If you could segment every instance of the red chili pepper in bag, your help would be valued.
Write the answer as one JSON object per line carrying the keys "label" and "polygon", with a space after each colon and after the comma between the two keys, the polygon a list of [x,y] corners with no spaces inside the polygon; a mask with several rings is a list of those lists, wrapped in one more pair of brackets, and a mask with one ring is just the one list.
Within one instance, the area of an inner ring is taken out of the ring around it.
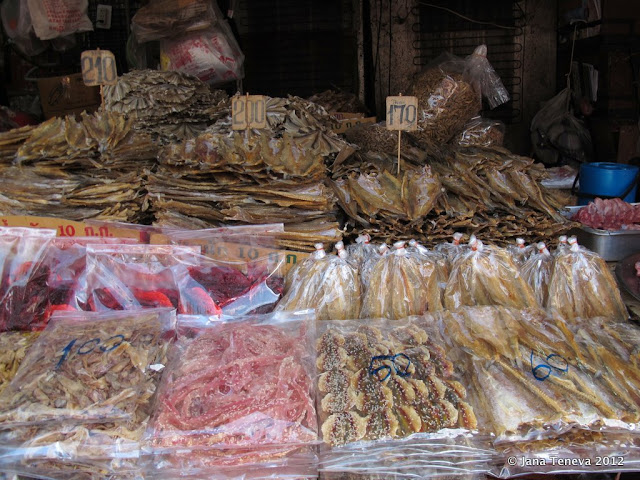
{"label": "red chili pepper in bag", "polygon": [[168,307],[173,308],[175,307],[169,298],[164,294],[158,291],[148,291],[140,289],[133,287],[132,292],[138,302],[144,307]]}
{"label": "red chili pepper in bag", "polygon": [[[123,310],[123,306],[117,301],[115,297],[108,288],[97,288],[93,292],[99,302],[106,308],[110,310]],[[96,309],[97,305],[93,301],[91,298],[90,303],[93,311],[97,311]]]}

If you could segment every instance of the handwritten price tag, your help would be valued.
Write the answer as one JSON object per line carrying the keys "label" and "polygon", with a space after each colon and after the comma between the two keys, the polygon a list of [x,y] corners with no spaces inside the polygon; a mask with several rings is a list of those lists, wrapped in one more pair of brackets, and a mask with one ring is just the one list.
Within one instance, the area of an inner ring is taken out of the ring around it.
{"label": "handwritten price tag", "polygon": [[413,131],[417,130],[417,108],[418,102],[416,97],[412,96],[390,96],[386,98],[386,125],[388,130]]}
{"label": "handwritten price tag", "polygon": [[232,100],[232,130],[259,129],[266,128],[267,124],[266,117],[266,98],[262,95],[247,95],[243,96],[235,96]]}
{"label": "handwritten price tag", "polygon": [[86,86],[111,85],[117,84],[117,70],[115,58],[112,52],[105,50],[88,50],[81,53],[81,65],[83,80]]}

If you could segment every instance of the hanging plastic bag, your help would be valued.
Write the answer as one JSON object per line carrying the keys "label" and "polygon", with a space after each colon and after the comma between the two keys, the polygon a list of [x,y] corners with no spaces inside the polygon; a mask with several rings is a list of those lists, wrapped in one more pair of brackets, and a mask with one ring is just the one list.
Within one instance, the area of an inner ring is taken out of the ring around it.
{"label": "hanging plastic bag", "polygon": [[444,293],[445,307],[450,310],[456,310],[464,306],[497,305],[516,308],[532,308],[538,306],[534,293],[521,274],[519,269],[512,259],[511,255],[505,250],[497,247],[485,247],[481,241],[475,240],[470,245],[471,249],[457,260],[452,269],[449,280]]}
{"label": "hanging plastic bag", "polygon": [[468,121],[464,126],[462,131],[453,141],[456,145],[465,146],[503,146],[505,131],[505,124],[497,120],[487,119],[477,116]]}
{"label": "hanging plastic bag", "polygon": [[420,315],[428,311],[435,311],[441,308],[441,299],[438,287],[438,281],[435,262],[429,261],[426,257],[419,259],[407,253],[404,242],[400,241],[394,244],[394,249],[391,254],[380,259],[372,270],[370,282],[364,298],[361,314],[361,318],[383,318],[400,319],[414,315]]}
{"label": "hanging plastic bag", "polygon": [[548,250],[544,242],[539,242],[537,245],[538,252],[530,256],[524,263],[521,268],[521,272],[524,279],[530,286],[535,295],[539,305],[544,308],[547,307],[549,295],[549,286],[553,272],[555,259]]}
{"label": "hanging plastic bag", "polygon": [[556,311],[566,319],[571,321],[580,318],[606,317],[614,321],[625,321],[629,316],[616,281],[604,260],[597,254],[579,246],[576,240],[572,237],[570,249],[557,255],[549,288],[548,308]]}
{"label": "hanging plastic bag", "polygon": [[569,88],[565,88],[553,98],[546,102],[533,118],[531,124],[531,139],[535,157],[547,165],[556,165],[567,159],[576,162],[590,162],[593,157],[593,146],[589,130],[573,114],[570,107],[572,93]]}
{"label": "hanging plastic bag", "polygon": [[487,45],[478,45],[472,54],[466,57],[463,76],[472,83],[476,90],[480,92],[482,96],[487,102],[491,109],[495,108],[509,101],[510,97],[500,78],[497,74],[487,58]]}
{"label": "hanging plastic bag", "polygon": [[438,478],[437,473],[450,475],[467,474],[471,471],[485,469],[490,456],[487,445],[480,437],[474,406],[467,401],[467,385],[450,360],[436,326],[422,318],[397,320],[369,319],[364,321],[326,322],[320,324],[317,362],[320,430],[325,444],[321,451],[321,474],[357,474],[381,478]]}
{"label": "hanging plastic bag", "polygon": [[39,39],[44,40],[49,40],[70,35],[77,32],[93,31],[93,25],[87,15],[88,0],[27,0],[30,14],[35,32]]}
{"label": "hanging plastic bag", "polygon": [[89,312],[58,312],[30,349],[11,383],[0,395],[0,420],[6,429],[14,426],[66,420],[107,422],[111,420],[131,420],[140,402],[145,401],[153,394],[163,366],[166,362],[166,351],[175,325],[175,313],[170,309],[151,309],[146,311],[93,313]]}
{"label": "hanging plastic bag", "polygon": [[16,44],[20,51],[29,56],[34,56],[39,54],[46,50],[46,44],[36,37],[31,19],[27,0],[5,0],[0,7],[4,31],[9,38]]}
{"label": "hanging plastic bag", "polygon": [[138,9],[132,20],[131,28],[138,43],[144,43],[169,37],[175,37],[190,32],[206,29],[217,23],[222,17],[216,5],[210,0],[189,0],[177,2],[173,0],[153,0]]}
{"label": "hanging plastic bag", "polygon": [[[315,319],[312,311],[229,318],[225,317],[212,319],[207,317],[179,316],[178,341],[172,349],[168,365],[158,392],[157,406],[145,436],[145,451],[153,455],[151,471],[204,472],[237,466],[248,468],[253,464],[290,465],[301,458],[297,455],[318,442],[318,428],[314,404],[315,392]],[[307,461],[313,461],[313,455],[307,455]]]}
{"label": "hanging plastic bag", "polygon": [[18,227],[6,227],[0,229],[0,331],[17,329],[22,330],[28,330],[42,327],[48,304],[46,281],[48,277],[48,270],[43,261],[49,244],[56,234],[56,230],[22,228]]}
{"label": "hanging plastic bag", "polygon": [[197,247],[166,245],[87,245],[87,297],[79,299],[84,308],[93,311],[120,310],[130,310],[144,308],[157,308],[161,307],[178,308],[181,299],[174,274],[175,266],[193,263],[201,250]]}
{"label": "hanging plastic bag", "polygon": [[297,283],[290,282],[291,288],[285,294],[277,308],[278,311],[294,311],[310,309],[315,309],[317,318],[323,320],[342,320],[358,318],[362,301],[360,279],[357,269],[349,262],[347,253],[342,242],[337,242],[336,247],[339,255],[318,255],[315,261],[309,262],[307,271],[299,270]]}
{"label": "hanging plastic bag", "polygon": [[220,85],[244,78],[244,57],[226,21],[222,20],[206,30],[192,33],[176,38],[169,38],[161,41],[161,64],[162,70],[174,70],[195,76],[204,82],[214,86]]}

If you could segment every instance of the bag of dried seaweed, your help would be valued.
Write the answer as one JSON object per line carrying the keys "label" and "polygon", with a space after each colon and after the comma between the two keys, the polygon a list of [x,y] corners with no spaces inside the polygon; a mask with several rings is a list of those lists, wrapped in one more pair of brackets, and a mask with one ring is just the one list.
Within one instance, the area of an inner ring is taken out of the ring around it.
{"label": "bag of dried seaweed", "polygon": [[0,393],[6,387],[16,374],[19,367],[30,347],[38,337],[38,332],[2,332],[0,335]]}
{"label": "bag of dried seaweed", "polygon": [[298,279],[285,294],[275,310],[280,311],[293,311],[315,309],[318,320],[341,320],[357,318],[360,312],[362,297],[361,292],[360,277],[357,269],[349,262],[347,253],[342,242],[337,242],[336,247],[338,254],[334,255],[321,256],[309,264],[308,271],[300,270]]}
{"label": "bag of dried seaweed", "polygon": [[382,318],[399,319],[414,315],[420,315],[427,311],[434,311],[442,308],[435,263],[427,258],[408,254],[403,241],[395,242],[393,252],[379,260],[372,269],[369,282],[369,286],[364,297],[360,318]]}
{"label": "bag of dried seaweed", "polygon": [[149,474],[163,471],[213,473],[217,470],[235,467],[250,469],[262,464],[289,466],[296,463],[302,466],[301,460],[306,454],[307,468],[315,462],[312,447],[318,443],[318,430],[315,406],[315,317],[312,310],[300,312],[279,312],[266,315],[212,318],[201,316],[179,316],[178,341],[171,349],[169,361],[160,386],[154,414],[145,434],[145,450],[149,455]]}
{"label": "bag of dried seaweed", "polygon": [[369,319],[365,321],[320,322],[317,343],[318,397],[320,428],[324,444],[320,452],[322,475],[346,474],[372,476],[387,474],[381,478],[429,478],[444,474],[453,477],[486,471],[491,457],[490,446],[485,437],[478,434],[474,407],[467,399],[466,381],[449,359],[436,324],[427,317],[397,320],[387,319]]}
{"label": "bag of dried seaweed", "polygon": [[414,78],[409,93],[418,98],[418,131],[412,134],[419,142],[442,144],[446,143],[462,130],[465,124],[480,112],[482,106],[480,93],[475,90],[470,80],[465,77],[465,61],[450,54],[442,54],[423,71]]}
{"label": "bag of dried seaweed", "polygon": [[118,420],[132,421],[139,413],[138,407],[153,395],[164,363],[167,347],[172,338],[176,314],[170,309],[149,309],[132,312],[56,312],[45,329],[27,353],[15,377],[0,395],[0,421],[4,429],[16,426],[68,421],[108,422]]}
{"label": "bag of dried seaweed", "polygon": [[462,255],[454,264],[445,291],[445,309],[456,310],[464,306],[497,305],[516,308],[526,308],[538,306],[535,295],[521,274],[519,268],[512,259],[511,254],[504,249],[498,247],[486,246],[480,241],[474,239],[470,245],[471,250]]}
{"label": "bag of dried seaweed", "polygon": [[179,293],[174,275],[175,266],[192,262],[198,256],[200,249],[196,247],[169,245],[87,245],[87,281],[86,298],[79,298],[80,302],[86,305],[92,311],[123,310],[163,307],[179,308]]}
{"label": "bag of dried seaweed", "polygon": [[0,331],[15,329],[27,330],[31,329],[31,325],[40,325],[47,308],[47,293],[46,282],[49,270],[42,264],[49,243],[56,234],[56,230],[22,228],[18,227],[0,227]]}
{"label": "bag of dried seaweed", "polygon": [[548,308],[556,311],[567,320],[572,321],[580,318],[585,319],[597,317],[609,318],[613,321],[625,321],[629,316],[625,305],[622,300],[617,283],[605,261],[597,254],[579,246],[574,240],[571,247],[556,256],[553,272],[549,286]]}
{"label": "bag of dried seaweed", "polygon": [[549,290],[549,286],[553,272],[554,264],[554,258],[547,249],[544,242],[539,242],[537,245],[538,252],[530,256],[524,263],[521,268],[522,275],[533,291],[539,305],[545,308],[547,307]]}
{"label": "bag of dried seaweed", "polygon": [[503,146],[505,131],[505,124],[498,120],[487,119],[480,116],[477,116],[468,121],[464,126],[462,131],[453,139],[452,143],[462,146]]}

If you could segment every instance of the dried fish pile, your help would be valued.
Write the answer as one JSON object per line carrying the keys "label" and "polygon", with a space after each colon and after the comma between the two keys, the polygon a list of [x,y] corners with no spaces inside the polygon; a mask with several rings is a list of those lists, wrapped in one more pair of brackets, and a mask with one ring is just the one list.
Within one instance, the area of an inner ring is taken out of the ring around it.
{"label": "dried fish pile", "polygon": [[175,314],[168,309],[155,309],[133,315],[129,312],[89,313],[67,313],[54,319],[29,351],[17,375],[1,395],[2,417],[0,440],[5,450],[0,462],[3,470],[46,478],[99,480],[118,473],[118,478],[135,478],[141,438],[150,415],[154,396],[163,368],[167,361],[166,354],[175,325]]}
{"label": "dried fish pile", "polygon": [[32,132],[37,127],[27,126],[0,133],[0,172],[4,174],[7,169],[12,163],[19,148],[26,139],[28,139]]}
{"label": "dried fish pile", "polygon": [[[384,152],[390,155],[396,155],[398,146],[398,137],[397,132],[388,130],[384,124],[360,124],[351,128],[344,133],[345,138],[350,142],[358,146],[364,151]],[[401,137],[401,151],[405,151],[409,148],[413,146],[413,142],[409,139],[409,136],[405,135]]]}
{"label": "dried fish pile", "polygon": [[312,95],[308,100],[321,106],[329,112],[367,113],[367,109],[360,101],[357,96],[348,92],[331,90],[327,90],[320,93]]}
{"label": "dried fish pile", "polygon": [[[154,164],[157,150],[148,136],[139,134],[132,130],[132,121],[119,114],[99,112],[90,115],[83,113],[79,121],[70,116],[65,118],[54,117],[35,128],[16,152],[14,165],[5,171],[5,180],[0,187],[0,211],[7,214],[58,216],[74,220],[94,218],[135,223],[143,221],[148,214],[141,170]],[[13,132],[0,135],[0,142]]]}
{"label": "dried fish pile", "polygon": [[0,334],[0,392],[3,391],[15,375],[28,349],[38,337],[38,332],[5,332]]}
{"label": "dried fish pile", "polygon": [[450,238],[457,231],[473,234],[487,243],[504,244],[513,243],[514,237],[522,237],[530,241],[548,241],[569,230],[572,224],[556,211],[561,205],[549,191],[538,183],[544,176],[544,170],[529,158],[516,155],[503,148],[493,147],[448,147],[420,153],[413,149],[404,157],[399,178],[395,159],[382,153],[370,152],[358,153],[344,162],[334,162],[332,184],[342,208],[349,218],[347,228],[352,227],[354,234],[368,233],[374,239],[390,240],[415,238],[430,246]]}
{"label": "dried fish pile", "polygon": [[[630,431],[635,429],[640,418],[640,403],[637,396],[638,380],[634,365],[635,358],[633,340],[612,333],[607,320],[593,324],[593,329],[572,331],[562,318],[547,318],[542,311],[522,311],[496,307],[476,307],[453,313],[443,312],[442,324],[452,343],[450,351],[455,363],[465,372],[474,405],[478,406],[479,423],[496,435],[496,445],[519,444],[523,449],[528,443],[540,448],[596,436],[610,428]],[[616,346],[616,350],[607,349],[609,341]]]}
{"label": "dried fish pile", "polygon": [[323,183],[326,177],[325,163],[349,154],[354,150],[330,130],[331,119],[322,108],[299,98],[291,97],[289,99],[273,98],[267,100],[268,128],[261,130],[231,131],[230,118],[219,122],[196,138],[165,147],[160,154],[158,171],[149,175],[148,187],[158,226],[185,227],[193,220],[193,226],[209,227],[232,223],[240,224],[285,223],[285,233],[279,240],[279,245],[298,249],[311,250],[317,241],[338,241],[341,236],[336,218],[335,197],[331,189]]}
{"label": "dried fish pile", "polygon": [[211,91],[207,85],[195,77],[175,71],[137,70],[121,76],[115,85],[105,87],[105,108],[109,111],[121,113],[133,118],[133,129],[147,133],[163,144],[195,137],[219,119],[228,115],[230,106],[228,95],[222,90]]}

